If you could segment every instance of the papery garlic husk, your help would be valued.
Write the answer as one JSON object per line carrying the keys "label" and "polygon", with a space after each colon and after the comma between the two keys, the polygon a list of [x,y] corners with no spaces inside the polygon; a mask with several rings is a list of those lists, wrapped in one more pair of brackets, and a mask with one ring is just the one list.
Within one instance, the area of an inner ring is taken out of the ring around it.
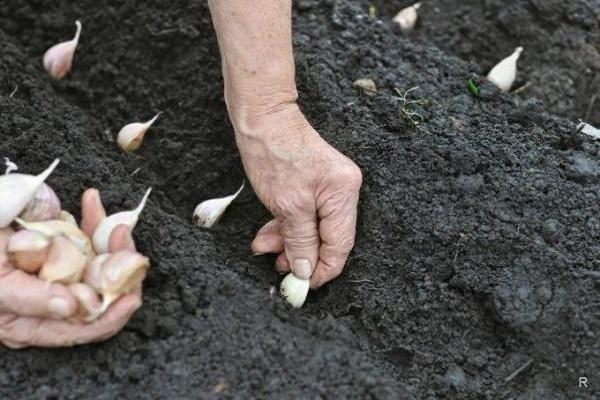
{"label": "papery garlic husk", "polygon": [[281,283],[280,290],[281,295],[295,308],[300,308],[304,303],[308,293],[310,285],[310,280],[298,278],[293,273],[289,273],[283,280]]}
{"label": "papery garlic husk", "polygon": [[60,161],[57,159],[43,172],[36,176],[26,174],[14,173],[0,176],[0,228],[4,228],[10,225],[13,221],[27,206],[33,198],[39,188],[45,180],[53,171]]}
{"label": "papery garlic husk", "polygon": [[26,230],[21,230],[12,235],[9,240],[6,249],[9,261],[15,267],[27,273],[34,274],[38,272],[44,263],[47,257],[50,242],[45,236],[38,232]]}
{"label": "papery garlic husk", "polygon": [[90,261],[89,261],[84,270],[83,278],[83,282],[95,290],[96,292],[101,293],[102,291],[102,270],[104,262],[110,257],[111,254],[105,253],[99,255],[95,257]]}
{"label": "papery garlic husk", "polygon": [[207,200],[197,205],[194,212],[193,217],[195,224],[201,227],[209,228],[216,224],[220,219],[229,205],[236,199],[243,189],[245,185],[245,181],[235,194],[221,198]]}
{"label": "papery garlic husk", "polygon": [[417,9],[418,10],[422,4],[419,2],[412,5],[401,10],[393,19],[400,27],[403,32],[408,32],[413,30],[416,24],[418,17]]}
{"label": "papery garlic husk", "polygon": [[55,236],[52,240],[46,260],[39,272],[39,277],[45,281],[67,284],[80,282],[88,259],[71,240],[63,236]]}
{"label": "papery garlic husk", "polygon": [[71,70],[73,58],[80,37],[82,26],[78,19],[75,23],[77,27],[75,37],[71,40],[60,43],[53,46],[47,50],[43,57],[43,66],[52,78],[59,80],[65,77],[67,73]]}
{"label": "papery garlic husk", "polygon": [[61,220],[53,220],[37,222],[28,222],[18,218],[15,221],[26,229],[38,232],[44,235],[48,238],[53,238],[61,235],[65,236],[73,242],[85,256],[91,259],[96,255],[93,249],[91,241],[89,237],[74,224]]}
{"label": "papery garlic husk", "polygon": [[68,288],[78,302],[78,308],[74,316],[76,319],[80,319],[86,321],[91,321],[96,319],[99,317],[101,308],[101,301],[97,292],[86,284],[82,283],[73,283],[68,286]]}
{"label": "papery garlic husk", "polygon": [[153,188],[149,188],[146,192],[136,209],[129,211],[125,211],[113,214],[103,219],[95,230],[92,238],[94,247],[98,254],[108,252],[109,239],[113,229],[119,225],[127,225],[132,230],[134,229],[138,221],[140,214],[144,208],[147,200]]}
{"label": "papery garlic husk", "polygon": [[367,78],[361,78],[363,79],[358,79],[353,82],[353,87],[361,89],[363,92],[369,96],[373,96],[377,94],[377,88],[376,84],[373,79]]}
{"label": "papery garlic husk", "polygon": [[76,227],[78,227],[77,221],[73,215],[67,211],[63,210],[61,210],[58,215],[57,219],[64,222],[68,223]]}
{"label": "papery garlic husk", "polygon": [[36,192],[34,196],[25,209],[19,216],[22,219],[26,221],[43,221],[55,219],[57,218],[61,210],[61,203],[58,197],[51,187],[44,183],[40,187]]}
{"label": "papery garlic husk", "polygon": [[578,131],[591,137],[596,139],[600,139],[600,129],[597,128],[589,124],[583,122],[579,122],[581,123],[577,126]]}
{"label": "papery garlic husk", "polygon": [[507,57],[494,66],[487,76],[488,80],[496,85],[502,92],[508,92],[511,88],[515,80],[517,72],[517,61],[524,47],[517,47],[513,53],[508,57]]}
{"label": "papery garlic husk", "polygon": [[147,270],[150,266],[148,258],[136,252],[126,250],[111,254],[109,258],[103,263],[101,280],[103,300],[101,312],[103,312],[116,300],[122,295],[127,294],[140,285],[145,278]]}
{"label": "papery garlic husk", "polygon": [[123,127],[119,132],[117,138],[117,143],[122,150],[129,152],[137,150],[141,145],[147,131],[153,124],[160,115],[162,113],[158,113],[150,120],[143,123],[139,122],[131,123]]}

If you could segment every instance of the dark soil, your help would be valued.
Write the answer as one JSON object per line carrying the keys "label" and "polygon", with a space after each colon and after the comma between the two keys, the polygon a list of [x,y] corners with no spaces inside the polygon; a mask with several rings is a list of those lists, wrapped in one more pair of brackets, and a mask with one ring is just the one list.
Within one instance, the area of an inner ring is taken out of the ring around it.
{"label": "dark soil", "polygon": [[[249,189],[245,191],[214,230],[202,230],[191,225],[191,212],[200,200],[233,192],[245,178],[225,111],[217,46],[205,1],[4,1],[0,6],[0,156],[8,156],[26,171],[37,172],[57,156],[63,161],[49,181],[73,212],[84,187],[100,187],[110,212],[135,205],[148,185],[156,188],[135,233],[140,250],[152,258],[152,269],[145,286],[144,305],[121,334],[108,342],[71,349],[0,351],[0,398],[350,398],[583,399],[600,397],[600,244],[600,145],[576,132],[576,120],[585,116],[593,95],[598,93],[599,0],[510,2],[492,1],[428,1],[418,31],[403,37],[388,20],[405,1],[378,3],[382,21],[367,16],[367,3],[345,0],[295,1],[295,45],[301,106],[321,134],[360,165],[364,175],[357,244],[343,276],[310,296],[303,310],[293,310],[268,290],[280,281],[271,268],[273,257],[253,258],[248,247],[255,231],[270,217]],[[525,47],[518,84],[533,83],[518,95],[501,94],[482,79],[480,97],[471,96],[464,81],[481,75],[519,44]],[[52,83],[41,68],[41,56],[48,46],[73,35],[75,18],[82,18],[83,32],[72,73],[63,81]],[[123,155],[113,141],[122,124],[151,117],[156,111],[164,112],[137,154]],[[380,88],[378,96],[368,97],[351,87],[354,79],[371,76]],[[409,99],[421,99],[418,105],[403,105],[396,93],[416,86]],[[424,121],[415,128],[405,113],[417,112]],[[599,122],[597,100],[587,120]],[[590,387],[578,389],[578,376],[587,376]]]}

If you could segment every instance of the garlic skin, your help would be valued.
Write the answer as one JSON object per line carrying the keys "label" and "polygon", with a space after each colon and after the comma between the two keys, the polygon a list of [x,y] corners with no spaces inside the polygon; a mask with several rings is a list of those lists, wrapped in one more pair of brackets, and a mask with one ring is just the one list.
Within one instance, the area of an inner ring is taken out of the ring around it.
{"label": "garlic skin", "polygon": [[49,249],[47,258],[39,272],[40,278],[49,282],[54,282],[66,284],[75,283],[81,281],[85,265],[87,261],[87,257],[82,253],[76,245],[64,236],[58,236],[53,239]]}
{"label": "garlic skin", "polygon": [[377,94],[377,88],[376,84],[373,79],[367,78],[361,78],[363,79],[358,79],[353,82],[353,87],[361,89],[363,92],[369,96],[373,96]]}
{"label": "garlic skin", "polygon": [[78,226],[77,222],[75,218],[72,214],[67,211],[63,210],[61,210],[58,215],[57,218],[59,220],[70,224],[78,228]]}
{"label": "garlic skin", "polygon": [[49,239],[59,236],[64,236],[71,240],[86,257],[91,259],[96,255],[92,247],[92,244],[89,237],[75,225],[75,227],[72,223],[59,220],[53,220],[37,222],[28,222],[16,217],[16,222],[27,229],[41,233]]}
{"label": "garlic skin", "polygon": [[86,265],[83,276],[83,282],[87,285],[95,290],[96,292],[101,293],[102,291],[102,271],[104,262],[110,257],[110,254],[106,253],[99,255],[95,257]]}
{"label": "garlic skin", "polygon": [[419,2],[403,9],[399,12],[396,15],[393,19],[400,27],[403,32],[409,32],[413,30],[416,24],[418,17],[417,9],[418,10],[422,4]]}
{"label": "garlic skin", "polygon": [[101,308],[101,303],[99,295],[89,286],[83,283],[73,283],[68,286],[68,288],[78,302],[78,307],[77,311],[74,315],[76,319],[80,319],[86,321],[92,321],[98,318],[100,314],[99,311]]}
{"label": "garlic skin", "polygon": [[61,208],[61,203],[55,192],[47,184],[43,183],[35,193],[34,197],[24,210],[19,216],[23,220],[32,222],[35,221],[44,221],[58,218]]}
{"label": "garlic skin", "polygon": [[53,79],[59,80],[65,77],[67,73],[71,70],[73,58],[80,37],[82,26],[78,19],[75,23],[77,27],[75,37],[71,40],[60,43],[53,46],[46,51],[43,57],[43,65],[45,69]]}
{"label": "garlic skin", "polygon": [[245,184],[244,181],[238,191],[232,195],[221,198],[207,200],[197,205],[193,214],[193,220],[199,227],[210,228],[218,222],[227,208],[239,195],[244,188]]}
{"label": "garlic skin", "polygon": [[517,47],[513,53],[508,57],[507,57],[494,66],[487,76],[487,79],[498,87],[502,92],[508,92],[511,88],[517,75],[517,61],[524,47]]}
{"label": "garlic skin", "polygon": [[140,214],[144,208],[148,198],[153,188],[149,188],[146,192],[136,209],[129,211],[125,211],[113,214],[103,219],[94,232],[92,240],[95,249],[98,254],[107,253],[110,235],[115,227],[122,224],[127,225],[132,230],[134,229],[138,221]]}
{"label": "garlic skin", "polygon": [[293,273],[289,273],[283,280],[281,283],[280,290],[281,295],[295,308],[300,308],[304,303],[306,299],[309,289],[310,285],[310,280],[298,278]]}
{"label": "garlic skin", "polygon": [[582,122],[579,123],[577,127],[578,131],[595,139],[600,139],[600,129],[597,128],[589,124]]}
{"label": "garlic skin", "polygon": [[117,138],[117,143],[122,150],[126,152],[131,152],[137,150],[141,145],[147,131],[161,114],[160,112],[148,121],[143,123],[139,122],[131,123],[123,127],[119,132]]}
{"label": "garlic skin", "polygon": [[38,272],[44,263],[47,257],[50,241],[43,235],[35,231],[21,230],[10,237],[6,249],[9,261],[12,265],[21,270],[30,274],[34,274]]}
{"label": "garlic skin", "polygon": [[115,301],[122,295],[129,293],[141,284],[145,277],[147,270],[150,266],[148,258],[136,252],[126,250],[111,254],[103,264],[101,274],[101,290],[103,297],[101,312],[103,312]]}
{"label": "garlic skin", "polygon": [[59,159],[55,159],[53,163],[44,171],[40,174],[36,176],[25,174],[13,173],[0,176],[0,228],[4,228],[11,224],[16,217],[24,210],[33,198],[41,185],[53,171],[59,163]]}

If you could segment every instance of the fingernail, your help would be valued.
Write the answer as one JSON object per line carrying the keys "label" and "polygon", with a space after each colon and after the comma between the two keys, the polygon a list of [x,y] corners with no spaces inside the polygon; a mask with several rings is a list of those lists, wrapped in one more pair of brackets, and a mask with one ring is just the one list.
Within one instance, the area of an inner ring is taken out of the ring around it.
{"label": "fingernail", "polygon": [[58,297],[53,297],[55,298],[51,298],[48,304],[48,309],[51,314],[56,317],[60,318],[64,318],[68,317],[72,314],[70,305],[69,305],[68,301],[62,298]]}
{"label": "fingernail", "polygon": [[293,272],[296,277],[303,279],[309,279],[312,273],[311,266],[309,260],[303,258],[299,258],[294,260],[293,265]]}
{"label": "fingernail", "polygon": [[102,207],[102,205],[99,191],[97,189],[93,189],[93,195],[94,201],[97,207]]}
{"label": "fingernail", "polygon": [[261,256],[267,253],[261,252],[256,252],[254,253],[253,254],[254,257]]}

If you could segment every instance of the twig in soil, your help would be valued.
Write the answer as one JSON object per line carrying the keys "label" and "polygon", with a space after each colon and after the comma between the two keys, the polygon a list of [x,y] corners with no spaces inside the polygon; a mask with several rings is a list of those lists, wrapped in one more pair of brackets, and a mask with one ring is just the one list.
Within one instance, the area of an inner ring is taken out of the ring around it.
{"label": "twig in soil", "polygon": [[456,250],[455,255],[453,259],[453,264],[456,264],[457,258],[460,250],[460,246],[461,242],[465,236],[463,233],[461,233],[459,234],[459,238],[457,241],[456,246]]}
{"label": "twig in soil", "polygon": [[355,280],[348,280],[349,283],[373,283],[373,281],[369,279],[359,279]]}
{"label": "twig in soil", "polygon": [[518,88],[513,91],[512,90],[512,94],[516,94],[521,92],[527,89],[531,84],[531,82],[526,82],[525,84]]}
{"label": "twig in soil", "polygon": [[135,169],[130,175],[131,176],[133,176],[140,172],[141,168],[142,167],[139,167]]}
{"label": "twig in soil", "polygon": [[16,85],[14,90],[10,93],[9,98],[13,98],[13,96],[17,93],[18,89],[18,85]]}
{"label": "twig in soil", "polygon": [[531,358],[518,368],[506,378],[505,377],[505,382],[510,382],[520,374],[533,363],[533,359]]}
{"label": "twig in soil", "polygon": [[592,97],[588,106],[584,120],[589,120],[594,104],[597,98],[597,96],[595,93]]}

